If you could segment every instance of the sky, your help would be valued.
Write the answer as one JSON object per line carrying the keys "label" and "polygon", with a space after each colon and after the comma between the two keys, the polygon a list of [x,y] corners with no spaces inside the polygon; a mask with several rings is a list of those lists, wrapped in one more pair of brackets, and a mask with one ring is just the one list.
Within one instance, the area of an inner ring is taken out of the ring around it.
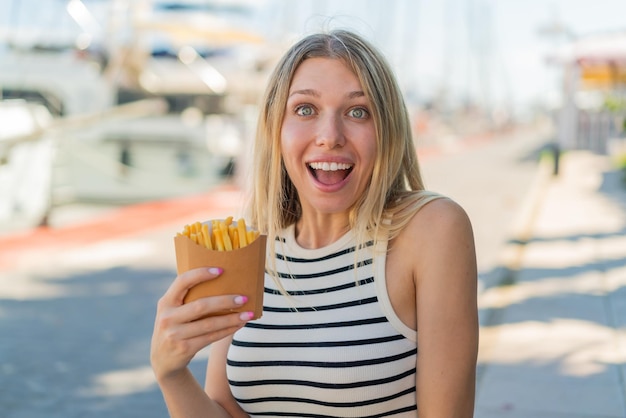
{"label": "sky", "polygon": [[[272,40],[291,39],[316,30],[332,27],[352,28],[364,35],[381,48],[393,66],[410,99],[423,102],[457,103],[461,101],[470,101],[486,107],[501,107],[524,109],[535,104],[550,105],[559,102],[559,69],[546,64],[546,57],[567,41],[565,31],[548,36],[540,34],[540,28],[557,23],[571,34],[579,37],[601,31],[626,30],[626,0],[333,0],[236,0],[256,8],[257,27]],[[41,27],[52,28],[56,25],[71,29],[72,21],[61,13],[50,12],[64,0],[0,0],[0,31],[16,23],[44,23]],[[90,9],[101,8],[109,2],[105,0],[83,0]],[[17,2],[20,10],[16,13]]]}
{"label": "sky", "polygon": [[[560,94],[559,69],[546,64],[546,57],[567,42],[568,36],[583,36],[604,31],[626,31],[626,0],[393,0],[389,1],[363,0],[326,1],[320,0],[299,0],[299,9],[290,15],[292,29],[306,32],[328,24],[353,26],[374,40],[386,53],[404,86],[422,100],[440,99],[457,101],[468,99],[483,105],[523,108],[537,104],[551,106],[557,104]],[[540,28],[558,24],[567,30],[549,36],[541,33]],[[277,0],[272,3],[284,4],[289,0]]]}

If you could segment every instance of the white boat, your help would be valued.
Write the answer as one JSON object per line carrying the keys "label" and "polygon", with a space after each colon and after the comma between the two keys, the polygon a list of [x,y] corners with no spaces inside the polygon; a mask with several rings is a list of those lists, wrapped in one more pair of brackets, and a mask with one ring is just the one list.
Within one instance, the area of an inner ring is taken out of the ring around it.
{"label": "white boat", "polygon": [[[72,37],[44,39],[46,30],[35,35],[13,34],[4,37],[12,43],[0,53],[0,85],[5,99],[19,97],[31,103],[25,107],[47,111],[48,125],[24,121],[19,129],[8,131],[5,123],[0,123],[0,136],[7,140],[0,150],[0,224],[43,223],[52,208],[76,202],[90,202],[122,204],[170,197],[206,191],[233,171],[233,165],[247,146],[256,117],[256,102],[271,64],[264,54],[271,49],[262,44],[263,40],[249,28],[245,30],[219,15],[221,2],[199,1],[166,2],[162,1],[111,1],[112,13],[99,29],[85,37],[87,25],[86,9],[80,0],[70,0],[65,3],[83,31]],[[153,110],[127,111],[128,107],[147,98],[164,99],[169,105],[166,114]],[[6,100],[0,108],[0,120],[20,120],[14,114],[26,103]]]}
{"label": "white boat", "polygon": [[25,140],[14,143],[13,139],[23,137],[43,131],[52,121],[52,117],[45,106],[31,103],[21,100],[6,100],[0,102],[0,166],[0,224],[10,225],[17,228],[23,225],[35,225],[41,223],[46,216],[50,206],[51,174],[55,152],[55,145],[53,140],[45,135],[38,136],[36,141]]}

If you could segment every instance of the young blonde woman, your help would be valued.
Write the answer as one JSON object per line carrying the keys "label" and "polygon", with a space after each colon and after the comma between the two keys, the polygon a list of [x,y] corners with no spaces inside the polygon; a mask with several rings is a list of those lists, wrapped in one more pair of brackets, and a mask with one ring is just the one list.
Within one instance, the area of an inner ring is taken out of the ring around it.
{"label": "young blonde woman", "polygon": [[[473,416],[478,332],[476,297],[477,276],[472,228],[464,210],[452,200],[424,190],[405,105],[394,76],[381,54],[359,35],[339,30],[307,36],[290,48],[278,64],[270,80],[261,109],[254,156],[253,186],[248,220],[269,237],[263,317],[251,322],[248,313],[201,318],[208,313],[233,308],[246,301],[246,295],[217,296],[182,305],[183,296],[191,286],[221,275],[221,266],[209,266],[179,275],[158,303],[151,353],[152,366],[172,417],[385,417],[456,418]],[[187,368],[196,353],[211,344],[204,389]]]}

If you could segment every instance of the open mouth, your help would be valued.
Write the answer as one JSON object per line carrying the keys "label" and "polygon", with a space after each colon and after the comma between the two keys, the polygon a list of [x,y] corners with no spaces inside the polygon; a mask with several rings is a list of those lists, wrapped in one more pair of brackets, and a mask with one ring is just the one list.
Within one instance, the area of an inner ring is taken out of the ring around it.
{"label": "open mouth", "polygon": [[349,175],[353,168],[353,165],[344,163],[330,162],[315,162],[308,164],[308,168],[317,181],[326,185],[333,185],[342,182]]}

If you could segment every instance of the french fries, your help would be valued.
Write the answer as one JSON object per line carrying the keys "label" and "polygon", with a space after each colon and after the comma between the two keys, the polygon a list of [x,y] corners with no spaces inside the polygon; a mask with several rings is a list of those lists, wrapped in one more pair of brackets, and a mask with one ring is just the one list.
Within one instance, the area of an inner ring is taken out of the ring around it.
{"label": "french fries", "polygon": [[213,220],[207,223],[196,222],[192,224],[185,225],[183,231],[177,233],[177,236],[185,236],[189,238],[197,244],[211,250],[224,251],[228,251],[245,247],[251,243],[259,236],[259,232],[248,228],[243,217],[234,222],[233,217],[230,216],[223,220]]}

